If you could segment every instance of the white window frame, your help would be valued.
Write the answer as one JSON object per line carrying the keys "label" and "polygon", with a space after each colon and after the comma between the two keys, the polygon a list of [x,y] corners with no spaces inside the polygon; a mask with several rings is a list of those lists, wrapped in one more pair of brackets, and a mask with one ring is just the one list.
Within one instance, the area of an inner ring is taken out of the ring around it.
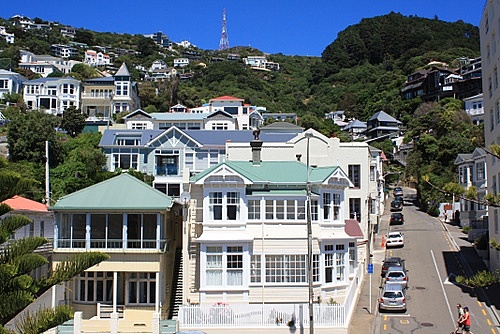
{"label": "white window frame", "polygon": [[[323,268],[324,278],[323,280],[326,285],[341,285],[345,284],[349,276],[349,267],[348,269],[349,262],[349,258],[348,247],[342,243],[336,244],[327,244],[323,245]],[[331,281],[327,281],[327,270],[331,270]]]}
{"label": "white window frame", "polygon": [[201,267],[201,276],[200,284],[202,290],[219,290],[222,288],[230,290],[234,289],[239,290],[248,288],[248,276],[249,278],[248,267],[249,259],[247,246],[242,244],[232,244],[228,245],[216,244],[206,244],[201,246],[201,255],[202,260]]}

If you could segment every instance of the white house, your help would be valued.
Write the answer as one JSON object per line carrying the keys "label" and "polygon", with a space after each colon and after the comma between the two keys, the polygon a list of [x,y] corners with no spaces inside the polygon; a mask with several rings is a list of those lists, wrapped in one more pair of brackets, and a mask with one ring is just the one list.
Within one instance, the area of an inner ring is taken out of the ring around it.
{"label": "white house", "polygon": [[43,78],[26,81],[23,85],[23,98],[26,104],[29,109],[41,109],[48,113],[55,115],[63,115],[65,109],[72,106],[78,109],[80,106],[80,99],[81,85],[80,81],[70,77],[64,77],[58,78],[52,77],[50,78]]}
{"label": "white house", "polygon": [[[336,317],[330,316],[320,320],[319,313],[332,307],[333,301],[342,307],[351,300],[346,294],[357,272],[357,238],[363,238],[357,221],[344,219],[348,205],[346,201],[346,189],[353,186],[346,173],[338,166],[316,167],[294,159],[286,161],[267,160],[263,154],[267,149],[258,138],[245,144],[253,149],[244,160],[228,160],[212,167],[192,177],[189,182],[189,196],[180,196],[186,205],[183,241],[183,280],[184,284],[183,301],[193,306],[182,307],[179,311],[181,326],[188,327],[202,326],[212,322],[224,323],[224,319],[197,319],[199,326],[187,316],[213,308],[213,312],[221,312],[218,306],[223,305],[223,312],[243,311],[242,305],[246,305],[245,320],[232,323],[229,319],[228,327],[251,326],[252,321],[260,321],[260,326],[284,326],[291,319],[301,319],[307,328],[309,318],[304,307],[308,299],[309,273],[312,279],[315,320],[333,328]],[[309,140],[302,135],[301,146],[305,148]],[[311,233],[306,227],[308,220],[311,224]],[[309,234],[312,250],[308,251]],[[312,265],[309,272],[308,259]],[[307,208],[310,204],[310,216]]]}
{"label": "white house", "polygon": [[176,58],[173,63],[174,67],[184,67],[188,65],[189,65],[189,59],[187,58]]}
{"label": "white house", "polygon": [[23,82],[28,81],[23,76],[17,73],[2,69],[0,69],[0,99],[6,94],[22,94],[22,88]]}
{"label": "white house", "polygon": [[0,38],[6,39],[5,40],[6,42],[13,45],[15,37],[13,33],[8,33],[5,28],[4,26],[0,26]]}

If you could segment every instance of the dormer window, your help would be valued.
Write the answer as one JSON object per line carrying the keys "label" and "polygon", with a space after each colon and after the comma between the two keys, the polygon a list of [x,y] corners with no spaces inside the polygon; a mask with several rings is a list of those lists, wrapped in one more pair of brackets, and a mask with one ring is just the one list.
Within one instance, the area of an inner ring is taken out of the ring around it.
{"label": "dormer window", "polygon": [[119,146],[139,146],[140,144],[140,137],[117,137],[115,141],[115,144]]}
{"label": "dormer window", "polygon": [[240,194],[237,192],[209,192],[209,219],[218,221],[227,220],[239,220],[240,206]]}

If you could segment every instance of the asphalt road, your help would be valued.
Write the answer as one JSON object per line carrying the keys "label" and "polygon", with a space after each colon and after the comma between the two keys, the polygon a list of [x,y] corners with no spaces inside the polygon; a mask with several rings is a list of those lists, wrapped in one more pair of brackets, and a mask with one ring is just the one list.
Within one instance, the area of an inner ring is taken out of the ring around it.
{"label": "asphalt road", "polygon": [[[374,292],[373,300],[374,318],[374,333],[417,333],[448,334],[455,329],[457,315],[456,304],[460,303],[464,306],[468,306],[471,312],[472,324],[471,329],[475,334],[482,333],[497,333],[497,329],[490,322],[482,304],[478,300],[474,292],[454,283],[454,275],[466,275],[466,266],[458,255],[458,247],[440,220],[421,212],[411,203],[415,195],[405,188],[405,205],[402,211],[405,217],[404,225],[389,226],[387,218],[380,228],[379,235],[384,234],[390,230],[403,232],[405,236],[405,244],[403,248],[386,249],[385,256],[399,256],[405,259],[409,277],[407,295],[407,313],[380,311],[376,308],[379,290]],[[371,278],[378,280],[382,283],[379,272]]]}

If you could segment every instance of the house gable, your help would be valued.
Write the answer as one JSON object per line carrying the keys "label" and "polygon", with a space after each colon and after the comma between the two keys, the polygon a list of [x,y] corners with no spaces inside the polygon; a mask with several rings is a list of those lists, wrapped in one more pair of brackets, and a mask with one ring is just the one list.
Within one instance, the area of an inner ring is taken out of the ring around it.
{"label": "house gable", "polygon": [[203,145],[192,137],[187,134],[183,131],[179,129],[174,126],[166,130],[161,134],[146,144],[147,147],[161,147],[165,146],[172,147],[183,147],[187,146],[192,147],[202,147]]}

